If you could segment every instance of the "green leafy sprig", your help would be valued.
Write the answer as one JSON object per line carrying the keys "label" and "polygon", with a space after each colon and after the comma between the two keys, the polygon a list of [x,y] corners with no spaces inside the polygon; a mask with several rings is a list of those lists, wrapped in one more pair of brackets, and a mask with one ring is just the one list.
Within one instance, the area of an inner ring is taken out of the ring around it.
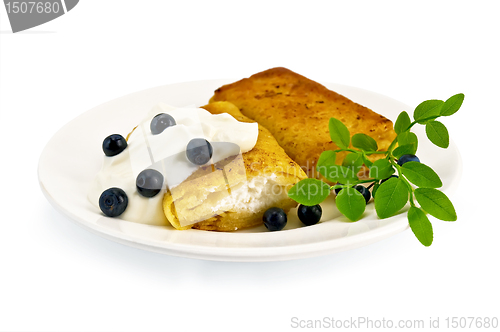
{"label": "green leafy sprig", "polygon": [[[446,195],[438,189],[443,185],[437,173],[425,164],[415,161],[410,161],[400,165],[396,162],[404,155],[415,155],[418,147],[418,137],[410,130],[415,124],[425,125],[425,131],[429,140],[438,147],[446,149],[449,145],[449,134],[445,125],[436,119],[456,113],[463,104],[464,94],[456,94],[445,101],[439,100],[426,100],[415,108],[412,121],[408,113],[404,111],[400,113],[394,125],[397,136],[385,151],[379,150],[376,141],[371,137],[362,133],[355,134],[351,137],[349,130],[340,120],[333,118],[329,119],[329,130],[331,139],[340,149],[324,151],[320,156],[317,165],[318,172],[327,180],[336,185],[331,185],[321,180],[311,178],[300,181],[288,191],[288,195],[298,203],[309,206],[322,203],[332,190],[337,190],[336,204],[339,211],[351,221],[355,221],[362,217],[366,207],[365,197],[354,186],[364,184],[369,184],[368,188],[372,188],[376,213],[380,219],[388,218],[399,212],[409,201],[410,207],[407,214],[410,227],[417,238],[424,246],[431,246],[433,239],[433,230],[427,214],[444,221],[455,221],[457,217],[454,207]],[[360,179],[358,175],[365,165],[369,170],[369,179]],[[338,152],[348,152],[340,165],[336,163]],[[385,157],[371,162],[368,157],[374,154],[381,154]]]}

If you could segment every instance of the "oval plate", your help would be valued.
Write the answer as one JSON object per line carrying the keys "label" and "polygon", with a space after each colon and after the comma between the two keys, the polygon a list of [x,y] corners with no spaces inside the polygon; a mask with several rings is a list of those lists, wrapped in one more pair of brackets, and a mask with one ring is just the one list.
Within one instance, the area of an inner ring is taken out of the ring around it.
{"label": "oval plate", "polygon": [[[195,230],[178,231],[171,227],[152,226],[106,217],[87,200],[88,186],[101,167],[102,159],[101,145],[103,138],[112,133],[127,134],[156,103],[161,102],[177,106],[195,105],[201,106],[207,103],[214,90],[222,85],[237,81],[225,79],[180,83],[158,87],[130,94],[93,108],[70,122],[57,132],[48,143],[41,154],[38,171],[40,185],[44,194],[53,206],[78,224],[106,238],[134,247],[166,254],[192,258],[227,261],[270,261],[295,259],[316,256],[360,247],[383,239],[407,229],[408,223],[404,211],[397,215],[383,220],[377,218],[373,203],[369,204],[361,220],[356,222],[350,222],[337,211],[333,197],[329,197],[322,205],[324,211],[321,223],[303,228],[294,210],[290,210],[288,226],[280,232],[269,232],[262,226],[240,231],[227,233]],[[442,191],[450,195],[458,184],[462,170],[461,158],[455,144],[451,141],[448,150],[440,149],[428,141],[422,126],[415,126],[414,131],[419,138],[419,158],[434,169],[440,176],[444,184]],[[411,112],[412,108],[391,98],[359,88],[326,83],[325,86],[395,121],[398,114],[404,110]]]}

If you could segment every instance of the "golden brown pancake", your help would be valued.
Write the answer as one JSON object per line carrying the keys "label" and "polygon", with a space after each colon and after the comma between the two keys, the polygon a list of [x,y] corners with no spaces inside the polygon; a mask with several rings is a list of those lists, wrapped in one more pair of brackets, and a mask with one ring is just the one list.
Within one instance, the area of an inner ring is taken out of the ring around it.
{"label": "golden brown pancake", "polygon": [[[230,157],[215,164],[201,167],[189,177],[179,185],[168,191],[164,196],[163,205],[165,214],[170,223],[177,229],[186,229],[193,228],[205,230],[224,231],[232,231],[261,224],[264,212],[271,207],[279,207],[286,211],[298,204],[287,196],[288,189],[306,176],[302,169],[291,159],[287,155],[267,129],[259,125],[259,132],[257,142],[253,149],[234,158]],[[240,122],[254,122],[241,114],[237,107],[228,102],[216,102],[202,107],[213,114],[228,113]],[[195,220],[200,220],[193,224],[186,224]]]}
{"label": "golden brown pancake", "polygon": [[[339,148],[330,140],[328,125],[330,117],[337,118],[347,126],[351,134],[364,133],[375,139],[380,150],[386,150],[396,136],[391,121],[367,108],[305,77],[284,68],[274,68],[256,74],[231,84],[225,85],[216,90],[210,102],[229,101],[238,107],[243,115],[257,122],[268,129],[288,155],[302,167],[310,177],[317,177],[316,164],[321,153],[326,150],[335,150]],[[345,156],[344,152],[338,155],[336,162],[340,164]],[[369,157],[373,161],[381,157],[379,155],[373,155]]]}

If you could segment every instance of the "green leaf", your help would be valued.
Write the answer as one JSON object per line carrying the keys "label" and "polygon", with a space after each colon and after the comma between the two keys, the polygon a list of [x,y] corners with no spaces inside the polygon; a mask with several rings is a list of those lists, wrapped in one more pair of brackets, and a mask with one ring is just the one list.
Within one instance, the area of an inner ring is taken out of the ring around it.
{"label": "green leaf", "polygon": [[329,123],[329,128],[330,136],[333,142],[340,148],[345,149],[349,147],[350,141],[350,134],[348,128],[339,120],[334,118],[330,118]]}
{"label": "green leaf", "polygon": [[457,112],[460,108],[464,100],[464,95],[463,93],[459,93],[449,98],[444,104],[440,112],[440,115],[445,116],[449,116]]}
{"label": "green leaf", "polygon": [[416,154],[416,153],[418,146],[418,140],[417,136],[413,133],[408,131],[402,133],[397,136],[397,139],[399,146],[407,145],[412,144],[414,145],[414,149],[412,154]]}
{"label": "green leaf", "polygon": [[342,165],[351,168],[357,172],[359,167],[363,166],[363,162],[362,155],[357,153],[350,153],[348,154],[347,154],[342,163]]}
{"label": "green leaf", "polygon": [[371,137],[367,135],[362,133],[359,133],[352,136],[352,145],[355,147],[364,151],[377,151],[378,147],[378,146],[375,140]]}
{"label": "green leaf", "polygon": [[324,201],[330,192],[330,186],[324,182],[316,179],[309,178],[300,181],[291,188],[290,188],[288,192],[288,196],[294,200],[299,203],[307,206],[311,206],[319,204]]}
{"label": "green leaf", "polygon": [[347,184],[357,182],[358,178],[353,169],[354,168],[337,165],[330,166],[323,166],[317,167],[318,171],[328,180],[332,182],[338,182],[343,184]]}
{"label": "green leaf", "polygon": [[390,178],[390,179],[381,184],[376,193],[376,196],[374,200],[375,206],[376,211],[379,218],[387,218],[393,215],[404,207],[408,201],[409,195],[408,188],[404,181],[398,178]]}
{"label": "green leaf", "polygon": [[430,118],[432,119],[439,116],[444,103],[442,100],[427,100],[418,105],[415,110],[413,116],[415,120],[419,123],[425,123]]}
{"label": "green leaf", "polygon": [[407,145],[402,145],[397,147],[392,153],[395,158],[399,159],[402,155],[409,154],[415,154],[416,152],[415,144],[405,144]]}
{"label": "green leaf", "polygon": [[407,112],[405,111],[404,111],[400,113],[395,123],[394,128],[396,134],[399,134],[404,131],[407,130],[411,123],[411,120]]}
{"label": "green leaf", "polygon": [[433,232],[432,225],[426,215],[424,211],[417,207],[410,207],[407,215],[410,227],[417,238],[424,246],[430,246],[433,241]]}
{"label": "green leaf", "polygon": [[380,187],[380,183],[378,182],[376,182],[373,187],[372,192],[372,196],[375,198],[376,193],[379,187]]}
{"label": "green leaf", "polygon": [[431,121],[427,123],[425,128],[427,136],[431,142],[439,147],[443,148],[447,148],[449,145],[449,136],[448,131],[445,125],[438,121]]}
{"label": "green leaf", "polygon": [[386,159],[380,159],[376,161],[373,164],[370,168],[369,172],[369,176],[370,178],[379,179],[385,179],[390,177],[395,171],[391,163]]}
{"label": "green leaf", "polygon": [[366,202],[363,196],[360,192],[355,189],[351,187],[346,187],[340,191],[336,198],[336,203],[337,207],[342,214],[352,221],[358,220],[364,212],[366,207]]}
{"label": "green leaf", "polygon": [[436,189],[428,188],[416,188],[415,191],[415,196],[422,209],[433,216],[441,220],[448,221],[455,221],[457,218],[457,216],[453,205],[446,195],[440,191]]}
{"label": "green leaf", "polygon": [[442,183],[437,173],[428,166],[419,162],[414,161],[410,161],[403,164],[401,168],[403,174],[408,180],[414,184],[419,187],[426,188],[438,188],[442,186]]}
{"label": "green leaf", "polygon": [[317,166],[330,166],[335,165],[336,157],[336,152],[329,150],[325,151],[323,151],[320,156],[318,161]]}

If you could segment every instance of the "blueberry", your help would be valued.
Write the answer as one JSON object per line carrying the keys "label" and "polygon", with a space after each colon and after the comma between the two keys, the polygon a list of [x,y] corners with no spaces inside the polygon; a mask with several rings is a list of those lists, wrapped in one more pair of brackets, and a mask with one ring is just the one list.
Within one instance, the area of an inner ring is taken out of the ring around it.
{"label": "blueberry", "polygon": [[380,181],[380,185],[381,184],[385,182],[391,178],[398,178],[398,176],[396,175],[392,175],[388,178],[384,179]]}
{"label": "blueberry", "polygon": [[282,230],[285,226],[287,222],[287,216],[283,209],[275,207],[272,207],[267,210],[264,214],[263,218],[264,224],[268,230],[273,231],[277,231]]}
{"label": "blueberry", "polygon": [[115,188],[110,188],[104,191],[101,195],[99,199],[99,206],[102,212],[106,215],[110,217],[115,217],[120,215],[124,212],[127,207],[128,203],[128,198],[126,194],[122,189],[114,187]]}
{"label": "blueberry", "polygon": [[162,174],[156,170],[152,169],[146,169],[141,172],[137,177],[136,182],[137,191],[143,196],[148,198],[153,197],[159,193],[162,190],[164,178]]}
{"label": "blueberry", "polygon": [[322,209],[320,205],[319,204],[317,205],[311,206],[299,205],[298,210],[298,216],[302,223],[307,226],[317,224],[321,218],[322,214]]}
{"label": "blueberry", "polygon": [[161,133],[167,128],[176,125],[176,121],[175,120],[171,115],[164,113],[160,113],[155,116],[152,120],[150,124],[150,128],[153,135],[156,135]]}
{"label": "blueberry", "polygon": [[212,146],[207,140],[200,138],[196,138],[191,140],[188,144],[186,148],[186,155],[188,160],[194,164],[199,165],[203,165],[207,163],[211,159],[213,152]]}
{"label": "blueberry", "polygon": [[405,163],[411,161],[421,162],[417,156],[411,154],[407,154],[400,157],[397,162],[399,166],[401,166]]}
{"label": "blueberry", "polygon": [[361,185],[354,185],[356,186],[352,187],[362,194],[365,199],[366,203],[368,203],[371,197],[371,194],[369,190],[365,187]]}
{"label": "blueberry", "polygon": [[[339,195],[339,192],[344,188],[338,188],[334,189],[336,195]],[[340,183],[336,183],[336,185],[343,185]]]}
{"label": "blueberry", "polygon": [[113,156],[117,155],[123,151],[127,146],[127,142],[124,137],[118,134],[114,134],[105,138],[102,145],[102,148],[106,156]]}

